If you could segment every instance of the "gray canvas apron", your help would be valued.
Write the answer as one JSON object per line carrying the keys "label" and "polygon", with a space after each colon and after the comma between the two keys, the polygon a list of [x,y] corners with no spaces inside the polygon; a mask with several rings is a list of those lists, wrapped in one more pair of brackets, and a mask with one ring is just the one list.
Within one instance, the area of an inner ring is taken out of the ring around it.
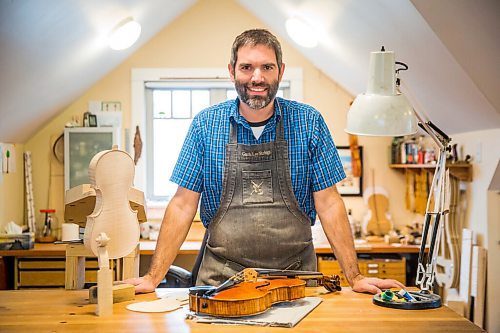
{"label": "gray canvas apron", "polygon": [[247,267],[260,268],[286,269],[316,271],[316,258],[312,242],[311,225],[309,217],[300,209],[292,189],[288,157],[288,146],[283,135],[283,121],[279,121],[276,127],[276,141],[254,145],[237,144],[237,124],[231,124],[230,141],[227,145],[223,179],[223,188],[220,206],[214,218],[209,225],[207,243],[197,279],[196,285],[218,285],[236,273]]}

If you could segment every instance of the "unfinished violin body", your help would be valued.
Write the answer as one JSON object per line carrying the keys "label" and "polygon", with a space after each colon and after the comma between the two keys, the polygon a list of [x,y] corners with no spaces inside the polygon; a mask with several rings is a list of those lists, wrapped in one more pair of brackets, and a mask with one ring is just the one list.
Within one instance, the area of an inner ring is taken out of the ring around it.
{"label": "unfinished violin body", "polygon": [[[338,276],[325,278],[321,273],[310,272],[268,270],[261,270],[248,268],[235,275],[218,287],[208,286],[197,286],[189,289],[189,302],[190,310],[196,313],[222,317],[238,317],[254,315],[262,313],[269,309],[272,305],[277,303],[296,300],[305,297],[306,280],[315,279],[322,285],[330,291],[340,290],[340,280]],[[267,277],[266,278],[256,279],[258,275]],[[296,275],[301,277],[294,278]]]}
{"label": "unfinished violin body", "polygon": [[89,165],[89,178],[91,182],[91,187],[96,193],[95,206],[93,212],[87,216],[84,238],[85,247],[89,249],[97,256],[99,246],[96,240],[102,232],[111,240],[107,245],[109,259],[115,259],[124,257],[132,252],[138,244],[140,236],[140,229],[137,217],[137,212],[130,207],[129,192],[133,185],[135,166],[133,161],[129,154],[120,150],[116,145],[110,150],[104,150],[93,157]]}

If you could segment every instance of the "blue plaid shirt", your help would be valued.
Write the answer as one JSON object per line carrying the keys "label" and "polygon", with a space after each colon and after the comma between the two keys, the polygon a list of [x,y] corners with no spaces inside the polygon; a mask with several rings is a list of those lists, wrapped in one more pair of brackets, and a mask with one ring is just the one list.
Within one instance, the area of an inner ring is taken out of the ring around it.
{"label": "blue plaid shirt", "polygon": [[230,128],[230,120],[236,121],[238,128],[238,143],[247,144],[259,144],[274,141],[277,121],[284,121],[284,137],[288,144],[290,168],[293,191],[301,209],[310,217],[312,225],[315,221],[316,215],[312,193],[330,187],[345,178],[345,174],[338,153],[326,124],[321,114],[311,106],[280,98],[275,99],[280,104],[282,115],[275,102],[275,112],[266,125],[259,139],[255,138],[251,128],[246,119],[239,114],[239,99],[224,102],[205,109],[195,116],[189,130],[170,180],[182,187],[201,193],[200,217],[206,227],[214,217],[219,207],[223,186],[223,172],[226,146],[229,142]]}

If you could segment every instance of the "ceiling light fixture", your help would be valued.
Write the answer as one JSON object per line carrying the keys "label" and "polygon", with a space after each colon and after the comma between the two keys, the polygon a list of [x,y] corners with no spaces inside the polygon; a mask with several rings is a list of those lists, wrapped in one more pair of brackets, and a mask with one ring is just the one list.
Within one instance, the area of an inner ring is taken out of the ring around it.
{"label": "ceiling light fixture", "polygon": [[141,31],[141,27],[139,23],[135,21],[132,17],[128,17],[117,24],[110,34],[109,39],[109,47],[114,50],[121,50],[126,49],[132,46],[138,39],[140,35]]}
{"label": "ceiling light fixture", "polygon": [[318,45],[318,38],[317,34],[313,28],[309,24],[302,20],[294,17],[295,18],[289,18],[286,22],[286,30],[288,34],[295,42],[301,46],[308,48],[312,48]]}

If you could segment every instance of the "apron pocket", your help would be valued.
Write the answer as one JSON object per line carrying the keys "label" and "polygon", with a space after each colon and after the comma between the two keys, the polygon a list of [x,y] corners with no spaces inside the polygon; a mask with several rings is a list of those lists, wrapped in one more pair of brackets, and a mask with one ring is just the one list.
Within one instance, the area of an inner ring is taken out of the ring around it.
{"label": "apron pocket", "polygon": [[242,192],[243,196],[243,204],[271,203],[273,203],[272,170],[261,170],[259,171],[242,171],[242,180],[243,188]]}

